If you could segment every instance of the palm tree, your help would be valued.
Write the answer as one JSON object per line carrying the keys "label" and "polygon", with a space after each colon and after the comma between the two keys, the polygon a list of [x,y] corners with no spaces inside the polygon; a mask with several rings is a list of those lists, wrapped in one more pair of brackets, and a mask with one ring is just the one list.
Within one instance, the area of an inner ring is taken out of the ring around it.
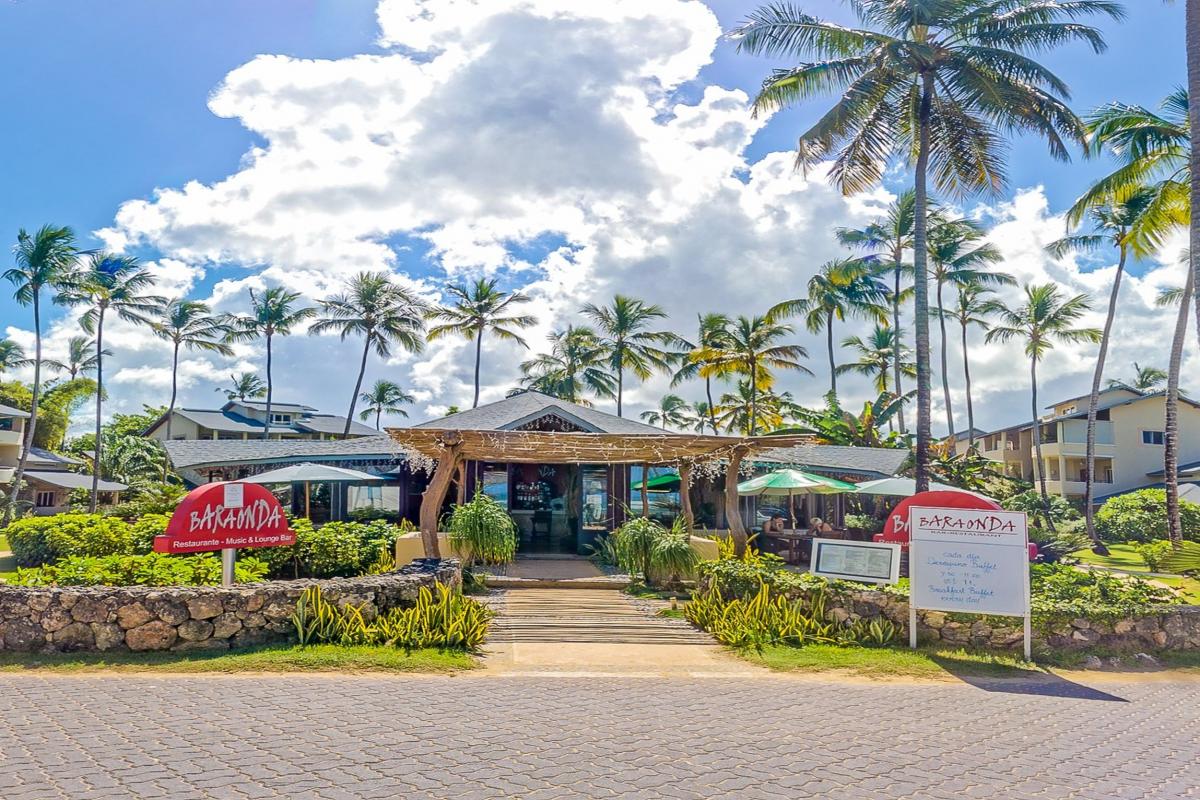
{"label": "palm tree", "polygon": [[171,395],[166,415],[166,437],[169,442],[172,436],[172,420],[177,398],[178,359],[181,347],[189,351],[214,352],[224,356],[233,356],[233,349],[226,343],[230,330],[230,320],[224,316],[213,315],[208,305],[202,302],[177,298],[164,302],[156,311],[156,318],[149,323],[154,335],[172,344],[172,368]]}
{"label": "palm tree", "polygon": [[641,419],[652,425],[660,425],[664,431],[670,426],[677,428],[684,428],[689,422],[688,412],[690,408],[687,402],[677,395],[667,394],[661,398],[657,409],[643,411],[640,415]]}
{"label": "palm tree", "polygon": [[9,495],[4,514],[5,526],[12,519],[36,428],[39,402],[41,394],[42,339],[41,320],[41,297],[43,289],[58,289],[65,275],[73,269],[80,255],[75,243],[74,233],[70,228],[45,225],[30,236],[23,228],[19,232],[14,254],[16,265],[3,273],[4,278],[16,286],[14,298],[19,305],[32,307],[35,339],[34,374],[30,414],[12,486],[14,490]]}
{"label": "palm tree", "polygon": [[1025,354],[1030,358],[1031,396],[1037,473],[1048,526],[1053,531],[1054,525],[1050,517],[1045,464],[1042,454],[1042,439],[1038,400],[1037,364],[1058,343],[1098,343],[1103,335],[1097,329],[1075,327],[1076,322],[1090,307],[1087,295],[1078,295],[1064,300],[1055,284],[1025,285],[1023,304],[1014,308],[995,300],[990,303],[988,309],[997,315],[1001,323],[989,330],[985,338],[988,343],[1016,339],[1023,341]]}
{"label": "palm tree", "polygon": [[31,365],[33,360],[26,358],[24,349],[20,344],[8,338],[2,338],[0,342],[0,373],[20,367]]}
{"label": "palm tree", "polygon": [[[47,359],[43,360],[46,366],[60,372],[68,372],[69,380],[73,380],[81,375],[95,370],[99,361],[95,342],[92,338],[85,336],[72,336],[68,341],[68,354],[65,361]],[[111,350],[103,349],[102,356],[109,356],[113,354]]]}
{"label": "palm tree", "polygon": [[889,392],[879,393],[875,400],[864,403],[862,412],[856,415],[843,409],[836,396],[831,393],[826,395],[826,406],[818,410],[799,408],[795,410],[798,425],[781,432],[805,433],[813,436],[818,444],[863,447],[890,448],[905,448],[909,446],[909,436],[890,433],[885,436],[881,431],[886,423],[890,426],[892,418],[897,415],[908,397],[900,397]]}
{"label": "palm tree", "polygon": [[111,312],[124,321],[136,324],[150,324],[149,316],[164,302],[162,298],[142,293],[154,284],[154,276],[133,257],[97,252],[89,255],[87,265],[65,278],[61,301],[70,304],[88,305],[88,309],[79,320],[84,332],[95,336],[96,372],[95,452],[89,512],[95,513],[97,509],[103,445],[101,434],[104,391],[103,374],[103,334],[107,314]]}
{"label": "palm tree", "polygon": [[703,434],[707,428],[715,435],[719,434],[716,419],[716,409],[706,401],[702,400],[694,402],[691,406],[691,412],[686,425],[690,426],[695,432]]}
{"label": "palm tree", "polygon": [[550,333],[551,346],[550,352],[539,354],[519,365],[523,375],[522,384],[533,390],[585,406],[591,405],[584,393],[591,393],[602,398],[614,398],[616,391],[616,379],[606,370],[606,349],[594,331],[588,327],[569,326],[565,331]]}
{"label": "palm tree", "polygon": [[800,137],[797,165],[802,168],[819,163],[836,153],[829,177],[846,195],[877,185],[891,155],[903,155],[914,167],[914,310],[916,325],[917,401],[916,488],[928,489],[931,439],[930,361],[926,237],[929,168],[936,187],[952,195],[981,190],[1000,191],[1005,181],[1001,136],[1007,131],[1029,132],[1044,137],[1054,158],[1068,160],[1067,140],[1085,143],[1085,128],[1066,103],[1067,86],[1030,55],[1078,40],[1098,51],[1105,49],[1101,32],[1080,22],[1092,13],[1123,19],[1122,7],[1110,0],[1075,0],[1069,3],[1020,3],[991,0],[893,0],[857,0],[851,5],[864,27],[856,28],[820,20],[783,1],[758,9],[736,33],[739,49],[755,55],[802,60],[798,67],[774,71],[754,100],[755,112],[769,111],[833,91],[844,91],[836,106]]}
{"label": "palm tree", "polygon": [[661,347],[683,342],[673,334],[648,330],[653,320],[666,318],[667,314],[660,306],[646,303],[639,299],[619,294],[614,296],[612,306],[600,306],[590,303],[583,307],[582,313],[596,324],[600,342],[605,348],[610,370],[616,377],[617,416],[622,416],[623,406],[624,373],[627,368],[641,380],[648,380],[655,371],[666,371],[670,367],[671,355]]}
{"label": "palm tree", "polygon": [[872,377],[875,391],[880,394],[890,392],[891,381],[895,372],[893,360],[898,354],[901,360],[899,367],[900,374],[910,377],[915,376],[915,363],[910,360],[911,352],[903,343],[895,330],[887,325],[876,324],[867,340],[857,336],[844,338],[840,346],[857,352],[858,361],[840,364],[836,370],[839,375],[852,373]]}
{"label": "palm tree", "polygon": [[[704,410],[709,416],[709,422],[716,433],[716,420],[712,389],[712,378],[723,377],[723,368],[719,361],[704,358],[705,353],[720,353],[728,343],[730,319],[727,315],[718,313],[698,314],[698,333],[695,342],[682,341],[685,353],[680,367],[673,376],[671,387],[674,388],[684,381],[698,376],[703,378],[705,383],[705,395]],[[700,404],[695,404],[695,408],[699,408]]]}
{"label": "palm tree", "polygon": [[735,391],[722,394],[716,409],[718,425],[729,431],[736,431],[748,436],[756,435],[760,429],[775,430],[783,424],[784,417],[797,408],[789,392],[777,394],[761,385],[754,387],[750,378],[737,381]]}
{"label": "palm tree", "polygon": [[1188,323],[1189,303],[1195,288],[1194,273],[1188,268],[1183,289],[1168,289],[1161,292],[1157,302],[1160,307],[1179,306],[1171,347],[1165,404],[1164,441],[1164,479],[1166,490],[1166,506],[1168,526],[1168,538],[1176,550],[1182,547],[1183,539],[1178,490],[1178,407],[1180,370]]}
{"label": "palm tree", "polygon": [[480,390],[480,368],[484,335],[488,332],[503,340],[515,342],[527,348],[527,344],[517,331],[535,325],[537,321],[536,316],[508,314],[511,306],[529,302],[531,298],[520,292],[507,293],[496,289],[497,281],[480,278],[471,286],[449,286],[447,291],[455,301],[451,306],[434,309],[430,318],[446,321],[428,330],[428,337],[430,341],[450,335],[458,336],[475,342],[474,391],[473,408],[478,406]]}
{"label": "palm tree", "polygon": [[1161,385],[1168,380],[1168,371],[1154,366],[1141,366],[1135,360],[1133,364],[1135,377],[1131,379],[1109,379],[1106,383],[1106,389],[1126,389],[1138,392],[1145,393],[1157,391]]}
{"label": "palm tree", "polygon": [[316,310],[309,307],[294,307],[301,293],[287,291],[282,287],[270,287],[257,295],[253,289],[249,290],[251,315],[234,317],[229,320],[229,341],[243,341],[264,338],[266,346],[266,406],[263,438],[269,440],[272,416],[273,382],[273,340],[276,335],[283,336],[289,335],[293,329],[316,315]]}
{"label": "palm tree", "polygon": [[1085,516],[1087,533],[1097,553],[1108,553],[1096,530],[1094,516],[1095,449],[1098,406],[1110,339],[1122,281],[1131,246],[1127,239],[1132,225],[1137,223],[1152,198],[1152,191],[1143,188],[1136,190],[1125,199],[1096,197],[1086,205],[1090,231],[1067,236],[1048,245],[1047,250],[1053,257],[1062,258],[1072,252],[1090,252],[1111,247],[1116,247],[1118,258],[1092,379],[1088,410],[1085,455]]}
{"label": "palm tree", "polygon": [[981,242],[986,234],[977,223],[964,219],[941,221],[929,229],[928,254],[932,267],[931,276],[935,284],[936,302],[935,314],[938,319],[941,341],[941,368],[948,436],[953,437],[956,432],[949,385],[947,317],[942,291],[947,284],[959,289],[974,285],[1013,285],[1016,281],[1008,274],[988,271],[990,267],[1003,258],[995,246]]}
{"label": "palm tree", "polygon": [[968,448],[975,448],[975,430],[973,406],[973,396],[969,354],[969,330],[971,326],[976,326],[986,331],[990,328],[991,306],[989,300],[983,298],[993,290],[974,284],[969,284],[959,287],[955,306],[945,313],[959,323],[960,328],[966,403],[968,418]]}
{"label": "palm tree", "polygon": [[424,318],[430,313],[427,305],[413,293],[394,283],[387,272],[361,272],[351,279],[345,292],[318,302],[322,313],[310,327],[309,333],[318,335],[328,331],[336,332],[343,341],[350,335],[363,335],[364,342],[360,365],[342,437],[348,436],[370,352],[374,350],[380,358],[389,358],[394,344],[413,354],[422,352],[425,342]]}
{"label": "palm tree", "polygon": [[381,417],[382,413],[396,414],[407,418],[407,413],[400,404],[411,404],[415,402],[415,397],[397,384],[391,381],[381,379],[376,381],[369,391],[361,393],[359,399],[364,403],[364,408],[360,415],[360,419],[365,420],[374,414],[377,431],[381,430]]}
{"label": "palm tree", "polygon": [[267,386],[256,374],[249,372],[244,372],[236,375],[230,374],[230,386],[223,389],[219,388],[214,391],[223,392],[228,400],[238,399],[243,401],[249,398],[259,398],[267,395]]}
{"label": "palm tree", "polygon": [[779,303],[768,311],[768,318],[775,319],[803,314],[806,329],[815,334],[825,330],[830,371],[831,391],[836,393],[837,366],[835,360],[833,325],[835,320],[843,321],[852,316],[870,318],[880,322],[886,321],[886,310],[882,304],[888,295],[886,286],[875,277],[874,262],[868,258],[850,258],[831,261],[822,265],[817,273],[810,278],[807,284],[807,297]]}
{"label": "palm tree", "polygon": [[[739,316],[728,328],[728,339],[722,347],[707,348],[699,351],[697,357],[713,363],[717,369],[746,376],[750,389],[743,393],[748,405],[746,429],[753,435],[758,429],[758,398],[760,393],[771,389],[774,382],[773,369],[793,370],[809,375],[813,374],[808,368],[799,363],[799,359],[809,357],[803,346],[780,344],[780,340],[792,334],[793,327],[770,317],[751,317]],[[723,398],[720,405],[728,405]]]}
{"label": "palm tree", "polygon": [[[846,246],[860,248],[887,258],[886,268],[892,272],[893,284],[887,297],[892,309],[891,329],[901,331],[901,303],[912,295],[912,287],[902,287],[902,281],[905,275],[911,275],[912,267],[904,263],[903,258],[905,252],[912,249],[915,226],[915,194],[913,190],[906,190],[888,207],[886,217],[861,229],[837,228],[836,235],[840,243]],[[904,357],[899,348],[903,346],[902,337],[897,337],[894,343],[897,349],[891,360],[897,394],[903,392],[901,363]],[[907,429],[902,407],[896,416],[901,433]],[[933,216],[937,211],[931,208],[928,213]]]}

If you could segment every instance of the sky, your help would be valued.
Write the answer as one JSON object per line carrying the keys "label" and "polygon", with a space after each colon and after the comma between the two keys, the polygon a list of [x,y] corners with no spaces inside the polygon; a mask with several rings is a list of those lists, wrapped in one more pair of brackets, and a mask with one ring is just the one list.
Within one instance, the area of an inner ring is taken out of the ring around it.
{"label": "sky", "polygon": [[[571,0],[207,0],[203,3],[153,0],[0,2],[0,103],[10,111],[0,135],[0,243],[48,222],[73,226],[83,244],[138,256],[159,278],[159,293],[203,299],[219,311],[244,311],[249,289],[282,283],[314,303],[358,271],[385,269],[434,302],[445,285],[487,276],[532,295],[539,324],[525,333],[530,348],[488,340],[485,350],[483,401],[497,400],[519,382],[519,362],[545,347],[547,334],[579,320],[579,307],[625,292],[664,305],[672,328],[687,336],[700,312],[757,315],[782,299],[797,297],[820,264],[843,254],[833,239],[834,228],[868,223],[907,182],[900,168],[861,196],[844,197],[827,185],[820,168],[804,177],[790,168],[795,138],[830,106],[832,97],[754,119],[749,100],[775,63],[739,53],[726,35],[756,4],[729,0],[614,0],[599,5]],[[1038,140],[1019,138],[1011,143],[1008,187],[998,196],[960,200],[958,210],[988,225],[1008,271],[1022,282],[1056,282],[1066,291],[1090,293],[1101,308],[1114,272],[1109,258],[1050,260],[1043,247],[1064,233],[1063,211],[1109,164],[1102,159],[1055,163]],[[1072,104],[1081,113],[1113,99],[1153,106],[1184,79],[1182,5],[1130,0],[1128,21],[1102,24],[1110,48],[1103,56],[1077,46],[1042,57],[1073,89]],[[343,414],[350,401],[360,342],[297,334],[280,342],[275,361],[276,398]],[[1173,321],[1151,303],[1159,287],[1180,283],[1179,239],[1133,269],[1121,300],[1110,373],[1127,375],[1133,363],[1163,365]],[[419,354],[370,359],[366,382],[388,377],[416,394],[411,420],[426,419],[471,401],[471,356],[466,343],[447,339]],[[108,413],[167,402],[170,350],[145,331],[117,322],[110,330]],[[977,425],[989,429],[1029,417],[1028,373],[1016,346],[982,346],[978,332],[971,350]],[[181,366],[181,405],[213,408],[231,372],[264,368],[260,344],[238,345],[234,356],[192,355]],[[1072,346],[1057,349],[1042,369],[1045,402],[1087,392],[1094,347]],[[780,375],[780,385],[806,404],[817,404],[829,385],[822,338],[799,329],[794,339],[808,348],[814,376]],[[0,332],[32,348],[31,315],[0,285]],[[56,308],[46,329],[49,356],[62,355],[80,311]],[[649,408],[670,388],[657,377],[629,391],[626,415]],[[960,428],[965,426],[960,349],[950,344],[952,402]],[[806,0],[808,12],[846,23],[853,19],[837,0]],[[866,379],[838,381],[847,406],[870,397]],[[866,333],[866,324],[852,321],[835,330],[836,337]],[[689,401],[703,397],[699,384],[675,389]],[[945,419],[938,390],[934,420]]]}

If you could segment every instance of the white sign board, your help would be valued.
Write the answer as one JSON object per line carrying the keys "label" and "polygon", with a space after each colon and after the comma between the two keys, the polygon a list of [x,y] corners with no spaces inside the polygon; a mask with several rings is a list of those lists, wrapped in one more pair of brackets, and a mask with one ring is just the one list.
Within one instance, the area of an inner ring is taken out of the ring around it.
{"label": "white sign board", "polygon": [[883,584],[893,584],[898,581],[900,561],[900,545],[893,543],[858,542],[813,538],[810,573],[828,578]]}
{"label": "white sign board", "polygon": [[911,599],[913,607],[939,611],[1024,616],[1030,612],[1027,519],[1023,512],[943,508],[910,507],[909,512]]}

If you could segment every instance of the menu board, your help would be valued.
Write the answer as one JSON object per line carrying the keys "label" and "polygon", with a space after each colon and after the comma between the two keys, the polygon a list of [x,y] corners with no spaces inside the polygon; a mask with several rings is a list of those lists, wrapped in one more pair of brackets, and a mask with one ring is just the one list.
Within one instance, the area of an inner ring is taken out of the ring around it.
{"label": "menu board", "polygon": [[894,543],[854,542],[815,538],[812,543],[811,573],[822,577],[885,584],[897,583],[900,560],[900,546]]}
{"label": "menu board", "polygon": [[913,607],[938,611],[1025,616],[1029,610],[1029,575],[1027,519],[1023,512],[943,508],[911,507],[909,511],[911,596]]}

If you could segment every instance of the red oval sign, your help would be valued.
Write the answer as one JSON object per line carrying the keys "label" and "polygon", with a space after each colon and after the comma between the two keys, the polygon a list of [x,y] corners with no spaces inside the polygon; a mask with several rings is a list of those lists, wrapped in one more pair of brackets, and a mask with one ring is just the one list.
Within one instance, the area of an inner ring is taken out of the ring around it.
{"label": "red oval sign", "polygon": [[157,552],[174,553],[200,552],[231,548],[287,546],[295,543],[295,534],[290,528],[282,507],[275,496],[263,485],[237,482],[218,482],[204,485],[190,492],[181,502],[173,514],[164,535],[155,537],[153,549]]}
{"label": "red oval sign", "polygon": [[1001,506],[993,500],[974,494],[952,491],[936,490],[916,494],[901,501],[890,513],[882,533],[879,537],[879,541],[907,544],[910,538],[908,528],[909,508],[913,506],[939,508],[976,509],[981,510],[1002,510]]}

